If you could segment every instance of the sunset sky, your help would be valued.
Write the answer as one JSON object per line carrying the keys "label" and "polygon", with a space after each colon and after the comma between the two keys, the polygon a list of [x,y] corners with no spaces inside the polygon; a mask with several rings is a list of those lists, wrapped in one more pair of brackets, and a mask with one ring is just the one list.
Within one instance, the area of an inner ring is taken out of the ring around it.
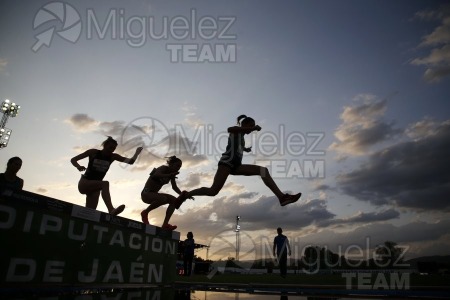
{"label": "sunset sky", "polygon": [[[450,6],[448,1],[255,1],[99,1],[40,1],[0,1],[0,100],[8,99],[22,106],[19,116],[9,119],[7,125],[13,132],[8,147],[0,150],[0,165],[3,169],[11,156],[23,158],[23,166],[18,175],[25,180],[25,190],[81,205],[86,201],[76,188],[81,173],[69,163],[72,157],[90,148],[98,148],[108,134],[119,142],[117,153],[131,158],[136,147],[142,145],[144,150],[134,166],[113,163],[105,179],[110,181],[113,205],[126,204],[127,208],[121,216],[135,220],[147,205],[140,200],[140,193],[152,169],[165,163],[164,156],[177,155],[184,163],[178,178],[179,187],[186,190],[211,185],[220,155],[226,147],[227,128],[236,124],[236,117],[243,114],[253,117],[263,130],[246,136],[246,143],[254,152],[244,155],[244,163],[266,165],[282,191],[304,194],[299,202],[282,208],[260,178],[232,176],[217,197],[196,197],[195,201],[188,200],[172,218],[170,223],[178,225],[182,239],[191,230],[197,243],[212,245],[225,240],[233,242],[236,216],[240,216],[243,259],[250,259],[254,249],[261,256],[281,226],[298,251],[310,244],[343,252],[354,244],[369,251],[389,239],[406,248],[406,257],[450,254],[450,61]],[[152,224],[161,226],[166,206],[150,214]],[[228,252],[211,249],[210,258],[227,258]],[[162,190],[176,195],[167,184]],[[107,211],[101,199],[97,209]]]}

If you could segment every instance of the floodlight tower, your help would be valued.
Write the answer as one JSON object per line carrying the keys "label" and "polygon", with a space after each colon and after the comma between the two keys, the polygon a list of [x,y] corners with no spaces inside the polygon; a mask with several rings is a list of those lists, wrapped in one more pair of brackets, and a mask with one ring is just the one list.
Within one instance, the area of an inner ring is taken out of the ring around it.
{"label": "floodlight tower", "polygon": [[0,149],[6,147],[9,141],[12,131],[12,130],[5,127],[6,124],[9,117],[16,117],[20,109],[20,106],[15,103],[11,103],[10,100],[7,99],[2,102],[1,109],[1,111],[3,114],[2,118],[0,122]]}
{"label": "floodlight tower", "polygon": [[239,224],[240,216],[236,216],[236,230],[235,228],[236,236],[236,256],[235,260],[238,261],[239,261],[240,242],[240,228],[241,228]]}

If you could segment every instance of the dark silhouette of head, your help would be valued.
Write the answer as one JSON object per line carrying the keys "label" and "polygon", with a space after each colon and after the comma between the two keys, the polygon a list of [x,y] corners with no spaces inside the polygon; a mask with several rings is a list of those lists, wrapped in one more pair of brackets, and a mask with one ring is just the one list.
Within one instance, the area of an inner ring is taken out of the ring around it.
{"label": "dark silhouette of head", "polygon": [[178,170],[181,168],[182,164],[182,163],[181,159],[180,159],[175,156],[171,156],[167,158],[167,163],[171,169]]}
{"label": "dark silhouette of head", "polygon": [[188,232],[187,234],[187,238],[192,239],[194,237],[192,232]]}
{"label": "dark silhouette of head", "polygon": [[6,170],[10,172],[17,173],[20,169],[22,165],[22,159],[16,156],[9,159],[7,163],[7,167]]}
{"label": "dark silhouette of head", "polygon": [[248,131],[244,132],[246,133],[250,133],[255,125],[256,124],[254,119],[245,115],[240,115],[237,119],[237,124],[244,128],[248,128]]}
{"label": "dark silhouette of head", "polygon": [[114,152],[118,144],[118,142],[110,136],[108,136],[106,140],[101,143],[103,144],[101,144],[104,150],[111,153]]}
{"label": "dark silhouette of head", "polygon": [[283,231],[281,227],[278,227],[277,229],[277,233],[280,234],[282,234]]}

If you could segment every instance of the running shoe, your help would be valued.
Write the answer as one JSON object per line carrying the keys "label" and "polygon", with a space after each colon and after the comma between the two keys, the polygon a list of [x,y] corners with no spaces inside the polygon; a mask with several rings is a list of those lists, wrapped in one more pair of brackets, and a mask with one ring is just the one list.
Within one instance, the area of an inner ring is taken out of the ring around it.
{"label": "running shoe", "polygon": [[300,193],[299,193],[295,195],[291,195],[287,194],[280,200],[280,204],[281,206],[285,206],[291,203],[293,203],[299,200],[302,194]]}
{"label": "running shoe", "polygon": [[165,230],[172,231],[176,229],[177,227],[176,225],[166,224],[167,225],[163,225],[161,228]]}
{"label": "running shoe", "polygon": [[123,212],[125,208],[125,205],[121,204],[123,205],[121,205],[114,209],[110,212],[111,215],[116,216]]}

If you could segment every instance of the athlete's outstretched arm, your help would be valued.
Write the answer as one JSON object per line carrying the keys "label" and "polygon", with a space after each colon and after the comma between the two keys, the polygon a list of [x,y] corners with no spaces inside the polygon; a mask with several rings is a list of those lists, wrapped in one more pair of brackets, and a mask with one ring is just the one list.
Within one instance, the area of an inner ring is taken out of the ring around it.
{"label": "athlete's outstretched arm", "polygon": [[114,152],[113,156],[114,160],[121,162],[127,163],[131,165],[133,165],[136,160],[141,152],[143,148],[144,147],[138,147],[136,150],[134,156],[130,158],[126,158],[118,154],[115,154]]}
{"label": "athlete's outstretched arm", "polygon": [[172,189],[179,195],[181,194],[181,191],[177,185],[176,180],[176,178],[174,177],[172,177],[171,180]]}

